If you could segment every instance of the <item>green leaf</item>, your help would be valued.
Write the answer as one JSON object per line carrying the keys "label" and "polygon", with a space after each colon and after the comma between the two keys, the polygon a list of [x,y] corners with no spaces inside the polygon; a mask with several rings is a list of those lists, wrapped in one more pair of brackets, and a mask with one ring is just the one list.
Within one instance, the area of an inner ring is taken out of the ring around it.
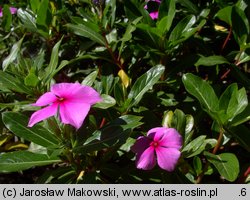
{"label": "green leaf", "polygon": [[131,40],[132,38],[132,33],[136,30],[136,26],[140,21],[142,18],[143,17],[139,17],[132,22],[127,25],[126,30],[123,36],[123,37],[119,40],[123,42],[121,43],[120,47],[119,52],[119,57],[120,57],[124,47],[125,43],[126,42]]}
{"label": "green leaf", "polygon": [[65,25],[70,29],[76,34],[90,39],[93,41],[97,42],[97,43],[102,45],[105,46],[106,44],[105,40],[101,34],[97,32],[89,26],[87,26],[83,24],[76,24],[78,25],[70,24]]}
{"label": "green leaf", "polygon": [[250,120],[250,104],[248,104],[246,108],[245,108],[243,112],[240,113],[230,121],[228,125],[233,126],[237,126],[245,122]]}
{"label": "green leaf", "polygon": [[50,132],[42,126],[38,125],[36,125],[32,127],[27,127],[28,123],[28,117],[19,113],[13,112],[4,112],[2,115],[2,120],[6,127],[16,135],[29,141],[31,141],[42,146],[47,147],[55,148],[58,147],[59,142],[57,138]]}
{"label": "green leaf", "polygon": [[193,159],[193,163],[194,169],[196,173],[197,176],[202,173],[202,164],[201,159],[197,156],[196,155]]}
{"label": "green leaf", "polygon": [[238,82],[243,84],[243,85],[249,89],[250,89],[250,80],[246,74],[247,73],[242,72],[239,68],[238,66],[232,64],[231,66],[230,64],[231,68],[232,72],[231,72],[234,76],[234,77]]}
{"label": "green leaf", "polygon": [[[62,175],[70,173],[72,171],[72,167],[70,166],[59,166],[61,167],[45,171],[44,173],[39,176],[35,182],[35,184],[43,184],[54,183],[58,183],[58,179],[59,180],[65,176]],[[54,182],[55,181],[57,182]]]}
{"label": "green leaf", "polygon": [[213,148],[216,144],[218,142],[214,139],[205,139],[206,137],[205,135],[201,135],[193,140],[189,143],[182,149],[182,153],[185,158],[189,158],[200,154],[201,153],[205,150],[207,150]]}
{"label": "green leaf", "polygon": [[232,24],[231,16],[232,10],[232,6],[228,6],[220,10],[216,13],[215,17],[217,17],[221,20],[225,22],[231,26]]}
{"label": "green leaf", "polygon": [[106,126],[101,129],[94,132],[92,136],[87,139],[82,146],[79,146],[73,149],[73,151],[78,152],[84,153],[101,150],[101,149],[113,147],[118,146],[120,146],[124,144],[130,135],[131,131],[142,124],[140,121],[142,118],[137,116],[129,115],[124,115],[119,118],[106,125]]}
{"label": "green leaf", "polygon": [[235,181],[237,179],[239,172],[239,163],[237,158],[234,154],[230,153],[224,153],[217,155],[212,154],[208,152],[204,152],[204,154],[208,160],[209,162],[213,164],[220,174],[222,176],[227,180],[231,182]]}
{"label": "green leaf", "polygon": [[116,100],[112,97],[111,96],[106,94],[103,94],[101,95],[102,101],[97,103],[92,107],[103,109],[106,109],[115,105],[116,104]]}
{"label": "green leaf", "polygon": [[185,132],[186,134],[191,132],[194,126],[194,119],[192,115],[186,115],[186,123]]}
{"label": "green leaf", "polygon": [[6,70],[8,66],[16,60],[19,53],[20,53],[22,41],[23,41],[24,37],[22,38],[16,43],[12,46],[10,54],[9,53],[8,57],[5,58],[2,65],[3,70]]}
{"label": "green leaf", "polygon": [[185,134],[186,121],[186,117],[185,115],[181,110],[177,109],[176,109],[173,114],[171,124],[171,126],[169,126],[175,128],[183,137]]}
{"label": "green leaf", "polygon": [[9,6],[5,4],[3,7],[2,12],[3,10],[3,18],[1,26],[2,24],[2,26],[5,30],[6,31],[10,31],[12,20],[12,15],[10,11]]}
{"label": "green leaf", "polygon": [[182,80],[187,91],[198,99],[203,109],[213,118],[218,119],[217,113],[218,111],[219,105],[219,101],[212,87],[205,81],[201,79],[201,78],[190,73],[188,73],[183,75]]}
{"label": "green leaf", "polygon": [[24,27],[28,28],[31,31],[35,32],[37,31],[36,22],[34,15],[32,12],[28,12],[28,11],[22,9],[18,9],[17,14],[20,19],[22,22]]}
{"label": "green leaf", "polygon": [[42,166],[60,162],[61,160],[55,157],[51,158],[44,154],[35,154],[31,152],[27,151],[18,151],[14,152],[4,153],[0,154],[0,172],[2,173],[15,172],[24,170],[37,166]]}
{"label": "green leaf", "polygon": [[33,0],[29,2],[32,10],[35,14],[39,8],[40,4],[40,0]]}
{"label": "green leaf", "polygon": [[49,21],[50,21],[49,17],[51,17],[51,13],[49,11],[49,0],[42,0],[40,3],[39,8],[37,13],[37,17],[36,24],[46,27],[48,27]]}
{"label": "green leaf", "polygon": [[[169,31],[171,26],[176,12],[175,7],[175,0],[169,0],[167,1],[162,1],[159,8],[159,14],[158,21],[160,18],[160,25],[163,21],[165,25],[165,30],[163,30],[163,32],[168,31]],[[164,22],[163,20],[164,18]]]}
{"label": "green leaf", "polygon": [[155,27],[152,27],[148,24],[141,23],[136,26],[137,28],[137,32],[139,32],[141,37],[143,38],[141,39],[146,39],[148,44],[149,45],[155,48],[157,47],[160,40],[160,38],[162,35],[161,31]]}
{"label": "green leaf", "polygon": [[243,88],[239,90],[238,91],[238,87],[236,83],[229,85],[228,87],[221,96],[219,100],[219,107],[222,112],[221,111],[220,116],[223,122],[226,122],[227,120],[232,121],[232,119],[242,112],[244,111],[248,104],[248,101],[245,89]]}
{"label": "green leaf", "polygon": [[59,49],[62,39],[56,43],[52,50],[51,56],[50,58],[50,62],[47,68],[46,69],[45,77],[44,78],[44,82],[47,83],[52,79],[55,72],[58,64],[59,54]]}
{"label": "green leaf", "polygon": [[245,63],[249,61],[250,61],[249,48],[247,50],[242,52],[242,51],[238,53],[238,54],[235,59],[237,60],[236,66],[237,65],[238,66],[243,63]]}
{"label": "green leaf", "polygon": [[39,84],[39,80],[38,77],[33,73],[31,72],[26,76],[24,81],[26,86],[30,86],[33,87],[37,86],[38,82]]}
{"label": "green leaf", "polygon": [[105,3],[105,7],[103,13],[103,24],[105,28],[106,28],[109,24],[111,28],[112,28],[115,21],[116,11],[116,0],[111,0]]}
{"label": "green leaf", "polygon": [[143,96],[147,91],[153,87],[153,85],[157,83],[163,73],[164,73],[165,67],[161,65],[156,65],[158,66],[153,67],[144,74],[138,78],[132,87],[128,95],[129,100],[131,100],[130,104],[130,108],[131,107],[139,103]]}
{"label": "green leaf", "polygon": [[232,21],[232,28],[234,35],[235,39],[238,43],[241,47],[241,45],[245,45],[247,41],[247,39],[249,35],[249,23],[247,18],[244,12],[239,8],[235,6],[232,9],[231,17]]}
{"label": "green leaf", "polygon": [[81,84],[83,85],[92,86],[94,82],[95,81],[98,74],[98,70],[96,70],[91,73],[86,77],[84,79]]}
{"label": "green leaf", "polygon": [[30,88],[25,86],[23,82],[19,81],[18,79],[7,73],[2,71],[0,71],[0,83],[1,87],[0,90],[2,89],[6,89],[21,93],[31,94],[31,92]]}
{"label": "green leaf", "polygon": [[189,0],[179,0],[178,3],[179,3],[188,9],[189,11],[190,12],[194,14],[198,14],[199,12],[199,8],[193,3]]}
{"label": "green leaf", "polygon": [[224,128],[226,131],[228,133],[236,139],[243,148],[245,148],[249,153],[250,151],[250,132],[249,128],[248,128],[242,124],[241,125],[235,126],[228,128],[229,127],[224,127]]}
{"label": "green leaf", "polygon": [[177,24],[171,33],[169,37],[169,40],[173,42],[177,41],[177,40],[181,39],[186,32],[190,31],[191,27],[195,24],[196,20],[195,16],[193,15],[188,15]]}
{"label": "green leaf", "polygon": [[196,63],[195,62],[195,66],[213,66],[221,64],[229,64],[229,62],[222,56],[211,56],[207,57],[200,57]]}

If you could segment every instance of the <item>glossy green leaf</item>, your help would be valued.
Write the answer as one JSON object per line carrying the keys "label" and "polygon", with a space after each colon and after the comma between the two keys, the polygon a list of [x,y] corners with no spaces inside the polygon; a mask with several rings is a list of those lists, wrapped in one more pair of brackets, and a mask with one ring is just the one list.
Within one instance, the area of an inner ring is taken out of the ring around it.
{"label": "glossy green leaf", "polygon": [[193,163],[194,169],[196,173],[197,176],[202,173],[202,164],[201,159],[197,156],[196,155],[193,159]]}
{"label": "glossy green leaf", "polygon": [[165,111],[163,117],[162,122],[162,126],[165,127],[171,127],[171,124],[173,117],[174,114],[173,111]]}
{"label": "glossy green leaf", "polygon": [[192,115],[186,115],[186,123],[185,132],[186,134],[192,131],[192,130],[194,126],[194,119]]}
{"label": "glossy green leaf", "polygon": [[41,0],[37,14],[36,24],[37,23],[39,25],[46,27],[48,27],[48,22],[50,22],[51,14],[49,11],[49,0]]}
{"label": "glossy green leaf", "polygon": [[212,117],[218,119],[217,114],[219,106],[219,101],[212,87],[205,81],[201,79],[201,78],[190,73],[188,73],[183,75],[182,80],[187,91],[198,99],[203,109]]}
{"label": "glossy green leaf", "polygon": [[185,114],[181,111],[182,110],[176,109],[173,114],[171,124],[171,126],[169,126],[175,128],[183,137],[185,134],[186,122],[186,118]]}
{"label": "glossy green leaf", "polygon": [[175,41],[179,40],[179,39],[184,36],[182,35],[184,34],[189,31],[190,31],[191,27],[195,24],[196,20],[195,16],[191,15],[188,15],[177,24],[171,33],[169,37],[169,40],[174,42]]}
{"label": "glossy green leaf", "polygon": [[111,0],[107,2],[106,3],[103,13],[103,23],[104,27],[108,27],[106,26],[110,25],[110,27],[113,27],[115,21],[116,13],[116,0]]}
{"label": "glossy green leaf", "polygon": [[232,121],[232,119],[243,111],[245,111],[244,110],[248,104],[248,101],[245,89],[243,88],[239,90],[238,91],[238,87],[236,83],[232,84],[224,91],[219,100],[219,107],[222,112],[221,111],[220,116],[223,122],[226,122],[226,120]]}
{"label": "glossy green leaf", "polygon": [[161,22],[163,19],[164,18],[166,19],[163,21],[165,25],[165,30],[163,30],[163,32],[168,31],[169,31],[171,26],[176,12],[175,7],[175,0],[170,0],[166,1],[162,1],[159,8],[159,15],[158,19],[161,19],[160,24],[163,22]]}
{"label": "glossy green leaf", "polygon": [[21,46],[23,41],[23,39],[22,37],[19,41],[12,46],[10,54],[4,59],[2,66],[3,70],[6,70],[8,66],[16,60],[18,55],[19,54],[21,50]]}
{"label": "glossy green leaf", "polygon": [[93,41],[97,42],[97,43],[102,45],[105,46],[106,44],[105,40],[102,35],[94,30],[89,26],[87,26],[83,24],[76,24],[78,25],[72,24],[67,24],[66,26],[70,29],[76,34],[90,39]]}
{"label": "glossy green leaf", "polygon": [[124,115],[108,124],[104,127],[101,129],[94,132],[91,137],[90,137],[85,141],[83,145],[78,147],[74,148],[74,151],[77,152],[85,153],[100,150],[106,148],[114,147],[116,146],[120,146],[124,144],[130,135],[131,131],[142,124],[140,121],[141,117],[130,115]]}
{"label": "glossy green leaf", "polygon": [[232,9],[231,17],[232,21],[232,26],[235,39],[238,43],[241,46],[246,44],[249,33],[249,23],[247,18],[244,12],[239,8],[235,6]]}
{"label": "glossy green leaf", "polygon": [[31,31],[36,32],[37,30],[36,24],[36,20],[33,13],[29,11],[29,12],[25,10],[21,9],[18,9],[17,14],[20,19],[22,22],[24,27],[29,29]]}
{"label": "glossy green leaf", "polygon": [[12,15],[10,11],[9,6],[5,4],[3,7],[2,11],[3,17],[2,23],[1,24],[5,31],[10,31],[12,20]]}
{"label": "glossy green leaf", "polygon": [[240,113],[229,122],[229,125],[232,126],[237,126],[245,122],[250,120],[250,104],[248,104],[246,108],[245,108],[243,112]]}
{"label": "glossy green leaf", "polygon": [[217,12],[215,16],[219,18],[221,20],[225,22],[230,25],[232,25],[231,15],[232,11],[232,6],[228,6],[224,8],[223,8]]}
{"label": "glossy green leaf", "polygon": [[164,73],[165,67],[161,65],[156,65],[158,66],[153,67],[144,74],[138,78],[132,87],[128,95],[128,97],[131,101],[130,102],[130,106],[132,106],[138,104],[141,99],[146,92],[153,87],[153,85],[157,83],[163,73]]}
{"label": "glossy green leaf", "polygon": [[207,57],[200,57],[198,61],[195,64],[195,66],[213,66],[221,64],[228,64],[229,62],[222,56],[211,56]]}
{"label": "glossy green leaf", "polygon": [[30,94],[31,92],[30,88],[24,85],[24,83],[18,80],[18,79],[11,75],[5,72],[1,71],[0,72],[0,84],[2,88],[0,88],[0,90],[5,88],[6,89],[11,90],[15,92]]}
{"label": "glossy green leaf", "polygon": [[204,154],[210,163],[212,163],[218,171],[222,177],[231,182],[235,181],[237,179],[239,172],[239,162],[237,158],[234,154],[230,153],[224,153],[217,155],[212,154],[208,152],[204,152]]}
{"label": "glossy green leaf", "polygon": [[[182,153],[184,156],[185,157],[191,157],[197,155],[203,151],[205,149],[201,148],[203,143],[204,143],[206,136],[202,135],[203,136],[200,136],[196,138],[188,144],[182,149]],[[201,151],[199,150],[200,148],[201,150]]]}
{"label": "glossy green leaf", "polygon": [[116,100],[112,97],[111,96],[106,94],[103,94],[101,95],[102,101],[97,103],[92,107],[103,109],[106,109],[115,105],[116,104]]}
{"label": "glossy green leaf", "polygon": [[47,129],[40,125],[36,125],[32,127],[27,127],[28,123],[28,117],[22,114],[14,112],[4,112],[2,115],[2,120],[6,127],[16,135],[29,141],[31,141],[35,143],[45,147],[49,147],[53,148],[58,147],[59,142],[58,140],[53,133],[49,132]]}
{"label": "glossy green leaf", "polygon": [[52,77],[53,79],[52,74],[53,76],[55,72],[58,64],[59,54],[59,50],[62,39],[58,41],[54,46],[52,50],[51,56],[50,58],[50,62],[47,68],[46,69],[45,77],[44,78],[44,82],[47,83],[51,80]]}
{"label": "glossy green leaf", "polygon": [[237,61],[236,65],[241,65],[239,64],[245,63],[249,61],[250,61],[249,48],[247,50],[242,52],[243,51],[239,52],[239,53],[236,57],[235,59],[237,59]]}
{"label": "glossy green leaf", "polygon": [[31,152],[27,151],[18,151],[14,152],[4,153],[0,154],[0,171],[1,173],[14,172],[25,170],[36,166],[42,166],[60,162],[61,161],[59,158],[55,157],[51,158],[44,154],[35,154]]}
{"label": "glossy green leaf", "polygon": [[189,158],[198,155],[204,151],[205,150],[207,150],[213,148],[216,144],[217,143],[215,139],[206,139],[206,137],[205,135],[201,135],[193,140],[189,143],[182,149],[182,153],[184,157]]}
{"label": "glossy green leaf", "polygon": [[131,40],[132,38],[132,33],[136,30],[136,26],[140,21],[142,18],[143,17],[139,17],[132,22],[127,25],[126,30],[122,38],[120,39],[122,42],[120,46],[119,52],[119,56],[121,56],[121,54],[125,45],[125,42],[127,42]]}
{"label": "glossy green leaf", "polygon": [[98,70],[96,70],[94,71],[84,78],[84,79],[81,84],[83,85],[92,86],[94,82],[95,81],[98,74]]}

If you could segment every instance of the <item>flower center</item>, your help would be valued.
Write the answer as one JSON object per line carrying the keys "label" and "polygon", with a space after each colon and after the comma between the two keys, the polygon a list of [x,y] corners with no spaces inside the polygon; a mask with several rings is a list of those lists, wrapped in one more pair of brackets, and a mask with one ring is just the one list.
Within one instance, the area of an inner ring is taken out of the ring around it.
{"label": "flower center", "polygon": [[60,102],[64,100],[65,99],[61,97],[57,99],[60,101]]}
{"label": "flower center", "polygon": [[156,141],[153,141],[151,144],[151,146],[155,147],[155,148],[160,144]]}
{"label": "flower center", "polygon": [[58,101],[61,102],[65,100],[65,98],[61,97],[56,95]]}

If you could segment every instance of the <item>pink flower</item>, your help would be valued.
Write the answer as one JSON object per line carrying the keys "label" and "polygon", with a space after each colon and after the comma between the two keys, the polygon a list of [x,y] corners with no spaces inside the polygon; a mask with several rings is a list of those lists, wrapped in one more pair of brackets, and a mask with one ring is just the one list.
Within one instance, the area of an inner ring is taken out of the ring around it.
{"label": "pink flower", "polygon": [[83,86],[78,83],[60,83],[58,84],[54,84],[51,88],[51,92],[47,92],[40,97],[33,106],[48,106],[38,111],[34,112],[29,120],[28,127],[32,127],[35,124],[45,119],[55,115],[59,114],[60,120],[65,124],[70,124],[76,128],[80,128],[92,105],[102,100],[101,99],[100,95],[92,88],[88,86]]}
{"label": "pink flower", "polygon": [[149,14],[152,19],[155,20],[153,19],[158,19],[158,11],[154,11],[156,12],[152,12]]}
{"label": "pink flower", "polygon": [[[8,8],[10,9],[11,14],[15,14],[17,12],[17,8],[12,7]],[[3,12],[1,6],[0,8],[0,17],[4,16],[3,15]]]}
{"label": "pink flower", "polygon": [[182,145],[182,138],[180,134],[173,128],[160,127],[156,127],[148,131],[147,137],[143,136],[139,137],[136,142],[130,149],[136,154],[136,165],[138,169],[150,170],[158,163],[159,167],[169,172],[173,171],[176,165],[181,154],[180,149]]}
{"label": "pink flower", "polygon": [[[149,10],[150,14],[149,12],[150,17],[154,20],[154,19],[158,19],[158,8],[161,2],[161,0],[148,0],[147,3],[144,8],[148,10]],[[152,7],[151,5],[152,3]]]}

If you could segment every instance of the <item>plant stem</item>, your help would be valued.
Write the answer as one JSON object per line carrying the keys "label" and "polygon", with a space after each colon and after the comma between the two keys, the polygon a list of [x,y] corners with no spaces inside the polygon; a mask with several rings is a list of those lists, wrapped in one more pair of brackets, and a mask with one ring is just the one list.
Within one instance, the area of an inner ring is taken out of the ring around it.
{"label": "plant stem", "polygon": [[214,148],[212,152],[214,154],[216,154],[218,150],[219,149],[223,138],[223,134],[224,134],[223,128],[220,128],[220,131],[216,146]]}
{"label": "plant stem", "polygon": [[[212,152],[214,154],[216,154],[218,150],[219,149],[222,142],[224,132],[222,127],[221,126],[219,136],[217,140],[216,146],[214,148]],[[206,162],[206,163],[202,172],[197,178],[195,182],[197,184],[201,183],[202,180],[205,174],[205,173],[207,170],[209,166],[209,162]]]}

